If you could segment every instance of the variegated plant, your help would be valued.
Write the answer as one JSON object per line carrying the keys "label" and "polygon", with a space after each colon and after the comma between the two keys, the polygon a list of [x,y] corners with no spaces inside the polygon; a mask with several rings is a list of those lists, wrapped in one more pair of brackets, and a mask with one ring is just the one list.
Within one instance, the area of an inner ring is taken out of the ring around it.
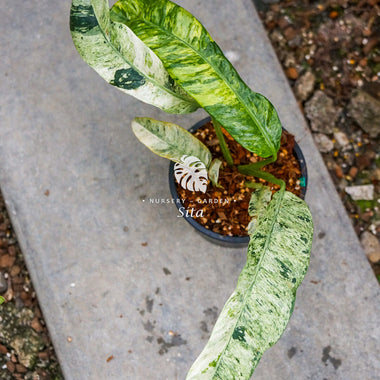
{"label": "variegated plant", "polygon": [[[128,94],[170,113],[185,114],[202,107],[211,115],[222,153],[228,165],[234,164],[222,132],[222,126],[242,146],[266,159],[254,164],[238,166],[240,172],[262,178],[280,186],[280,191],[272,195],[268,188],[260,186],[253,192],[249,210],[252,220],[248,228],[250,239],[246,264],[241,274],[235,291],[225,305],[205,348],[191,368],[186,379],[209,380],[249,379],[264,351],[276,342],[284,331],[293,309],[296,289],[302,281],[308,266],[313,230],[311,215],[305,202],[285,190],[285,183],[260,169],[265,165],[276,160],[282,129],[276,110],[265,97],[252,91],[243,81],[201,23],[190,13],[169,0],[120,0],[110,10],[108,0],[72,0],[70,26],[74,43],[83,59],[109,83]],[[176,162],[176,174],[179,182],[194,190],[205,191],[207,178],[217,187],[222,161],[213,158],[207,147],[186,130],[177,125],[148,118],[136,118],[132,124],[133,131],[139,140],[156,154]]]}
{"label": "variegated plant", "polygon": [[294,306],[296,291],[305,276],[308,267],[313,233],[313,226],[310,212],[305,202],[286,190],[283,185],[280,191],[274,194],[270,202],[271,192],[266,186],[256,190],[251,197],[250,212],[253,222],[250,227],[250,242],[248,247],[247,262],[240,275],[236,289],[225,305],[217,321],[207,345],[190,370],[186,380],[233,379],[249,379],[264,352],[280,338],[290,318]]}

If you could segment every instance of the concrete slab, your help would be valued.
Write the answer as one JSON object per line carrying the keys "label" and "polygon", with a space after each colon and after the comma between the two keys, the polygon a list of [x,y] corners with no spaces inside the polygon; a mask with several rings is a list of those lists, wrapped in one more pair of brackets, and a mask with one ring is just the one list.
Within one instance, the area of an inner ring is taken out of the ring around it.
{"label": "concrete slab", "polygon": [[[149,199],[168,198],[167,161],[155,157],[136,141],[130,129],[131,119],[137,115],[176,121],[187,127],[205,115],[201,111],[187,117],[170,117],[125,95],[108,85],[83,63],[72,44],[68,26],[70,0],[58,2],[13,0],[0,14],[0,29],[2,37],[0,69],[1,74],[0,183],[45,315],[66,379],[182,379],[205,343],[217,314],[234,287],[245,257],[245,250],[222,249],[200,239],[184,220],[178,218],[174,205],[150,204]],[[285,127],[296,134],[309,166],[310,186],[307,196],[315,221],[315,237],[310,270],[299,291],[295,311],[288,327],[280,342],[265,354],[255,373],[254,379],[367,380],[380,379],[380,291],[291,92],[251,2],[247,0],[210,0],[206,2],[183,0],[178,2],[195,14],[206,26],[225,52],[234,52],[239,59],[235,63],[238,70],[251,87],[269,97],[276,106]]]}

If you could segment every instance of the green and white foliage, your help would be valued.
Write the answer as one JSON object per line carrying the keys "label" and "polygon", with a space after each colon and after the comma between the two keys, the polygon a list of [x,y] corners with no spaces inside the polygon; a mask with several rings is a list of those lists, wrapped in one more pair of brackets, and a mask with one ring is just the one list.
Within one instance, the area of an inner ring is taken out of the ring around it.
{"label": "green and white foliage", "polygon": [[206,168],[210,167],[211,159],[211,153],[206,146],[189,132],[183,128],[175,124],[169,122],[159,121],[145,117],[140,118],[135,118],[132,123],[132,129],[138,139],[153,152],[160,156],[182,164],[184,163],[183,156],[193,156],[203,163]]}
{"label": "green and white foliage", "polygon": [[174,167],[174,175],[178,183],[185,189],[192,191],[200,191],[204,193],[207,191],[208,177],[207,170],[204,164],[197,157],[184,155],[181,159],[183,161],[180,163],[176,163]]}
{"label": "green and white foliage", "polygon": [[156,53],[173,79],[191,96],[216,120],[229,132],[236,141],[249,150],[263,157],[275,156],[280,146],[281,126],[276,110],[270,102],[263,96],[252,91],[242,80],[232,65],[223,54],[221,50],[198,20],[187,11],[169,0],[120,0],[111,9],[111,19],[116,22],[121,22],[127,26],[148,46]]}
{"label": "green and white foliage", "polygon": [[289,320],[294,307],[296,291],[305,276],[308,267],[313,233],[313,226],[310,212],[305,202],[294,195],[282,189],[273,195],[271,202],[267,205],[267,194],[254,195],[252,200],[257,206],[252,206],[250,210],[259,210],[256,227],[252,233],[248,249],[247,262],[239,278],[237,287],[225,305],[216,323],[208,343],[188,373],[187,380],[235,379],[249,379],[264,352],[280,338]]}
{"label": "green and white foliage", "polygon": [[142,101],[158,107],[167,112],[180,114],[192,112],[198,108],[198,104],[179,87],[169,75],[159,58],[125,25],[110,20],[108,0],[73,0],[70,15],[70,27],[73,41],[83,60],[87,63],[102,77],[108,82],[124,92],[137,98]]}
{"label": "green and white foliage", "polygon": [[208,170],[209,177],[213,185],[217,187],[223,188],[218,182],[219,178],[219,174],[220,168],[222,164],[222,161],[216,158],[214,159],[213,159],[210,165],[209,172]]}
{"label": "green and white foliage", "polygon": [[258,216],[264,214],[267,206],[271,199],[272,195],[272,191],[268,187],[261,184],[257,182],[256,190],[252,193],[248,211],[252,219],[251,220],[248,226],[248,232],[251,236],[255,229],[257,224]]}

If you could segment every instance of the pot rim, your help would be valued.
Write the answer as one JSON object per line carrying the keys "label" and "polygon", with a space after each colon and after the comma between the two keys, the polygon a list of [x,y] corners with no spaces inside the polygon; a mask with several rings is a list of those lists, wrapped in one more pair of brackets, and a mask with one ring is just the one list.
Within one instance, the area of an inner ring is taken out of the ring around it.
{"label": "pot rim", "polygon": [[[195,220],[190,215],[184,214],[183,217],[189,223],[200,233],[207,239],[222,245],[234,247],[245,246],[249,243],[250,237],[248,236],[228,236],[217,233],[206,228]],[[308,179],[306,162],[301,149],[296,141],[293,151],[300,164],[301,172],[300,182],[301,188],[301,194],[300,198],[304,199],[306,194]],[[178,195],[177,188],[174,177],[174,167],[175,163],[171,160],[169,167],[169,186],[172,197],[175,199],[175,204],[178,210],[179,210],[182,204]],[[189,133],[193,133],[211,120],[211,116],[201,120],[188,129]]]}

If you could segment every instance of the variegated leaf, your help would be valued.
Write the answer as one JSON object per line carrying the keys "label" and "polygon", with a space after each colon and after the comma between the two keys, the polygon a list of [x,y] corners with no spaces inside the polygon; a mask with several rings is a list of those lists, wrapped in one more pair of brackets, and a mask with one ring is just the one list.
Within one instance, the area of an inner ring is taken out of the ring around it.
{"label": "variegated leaf", "polygon": [[183,162],[182,156],[194,156],[204,164],[207,169],[211,162],[211,153],[207,147],[198,139],[185,129],[175,124],[167,122],[159,121],[145,117],[143,118],[135,118],[132,124],[132,129],[138,139],[152,151],[160,156],[182,164]]}
{"label": "variegated leaf", "polygon": [[249,150],[263,157],[274,155],[278,150],[280,145],[281,125],[276,111],[271,103],[263,96],[252,91],[242,80],[232,65],[223,54],[221,50],[198,20],[187,11],[168,0],[120,0],[111,9],[111,19],[123,23],[132,29],[136,35],[156,53],[170,74],[177,82],[191,96],[243,146]]}
{"label": "variegated leaf", "polygon": [[248,232],[250,236],[255,230],[257,224],[258,216],[264,214],[267,206],[271,199],[272,195],[272,191],[268,187],[261,184],[257,182],[257,186],[254,192],[252,193],[248,211],[249,214],[252,218],[248,226]]}
{"label": "variegated leaf", "polygon": [[222,188],[222,187],[218,182],[219,178],[219,174],[220,168],[222,164],[222,161],[216,158],[217,159],[213,159],[210,165],[210,167],[208,171],[209,177],[211,181],[214,186]]}
{"label": "variegated leaf", "polygon": [[205,166],[197,157],[184,155],[182,158],[182,162],[180,163],[177,162],[174,167],[174,174],[177,181],[183,188],[192,191],[200,191],[205,193],[207,189],[208,178],[207,174],[207,170]]}
{"label": "variegated leaf", "polygon": [[313,230],[311,215],[305,202],[289,192],[281,191],[273,196],[272,200],[266,208],[265,213],[258,216],[258,222],[249,244],[247,262],[240,275],[236,289],[225,305],[216,323],[208,343],[188,373],[187,380],[232,379],[249,379],[264,352],[280,338],[288,322],[294,307],[296,290],[302,281],[308,268]]}
{"label": "variegated leaf", "polygon": [[124,92],[137,98],[142,101],[156,106],[169,113],[190,113],[199,107],[196,102],[181,89],[171,78],[160,60],[126,25],[111,21],[109,15],[109,7],[108,0],[73,0],[71,8],[70,21],[70,27],[73,41],[83,60],[87,63],[102,77],[109,83],[115,86]]}

